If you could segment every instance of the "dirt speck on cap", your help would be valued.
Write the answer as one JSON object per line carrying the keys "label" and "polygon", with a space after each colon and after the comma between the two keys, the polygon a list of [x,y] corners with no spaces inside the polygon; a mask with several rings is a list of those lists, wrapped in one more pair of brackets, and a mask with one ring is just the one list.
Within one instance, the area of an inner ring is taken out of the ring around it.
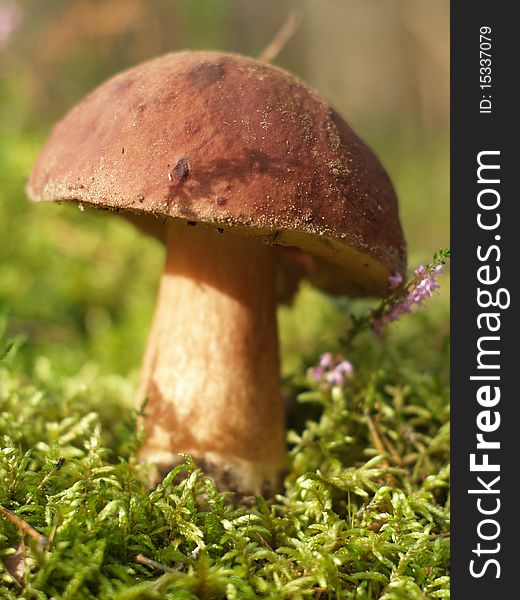
{"label": "dirt speck on cap", "polygon": [[199,90],[201,90],[219,81],[224,75],[224,70],[221,64],[207,61],[209,62],[202,62],[196,65],[187,75],[189,81]]}
{"label": "dirt speck on cap", "polygon": [[190,167],[189,162],[187,158],[180,158],[172,169],[169,174],[169,181],[179,182],[185,179],[188,175],[190,171]]}

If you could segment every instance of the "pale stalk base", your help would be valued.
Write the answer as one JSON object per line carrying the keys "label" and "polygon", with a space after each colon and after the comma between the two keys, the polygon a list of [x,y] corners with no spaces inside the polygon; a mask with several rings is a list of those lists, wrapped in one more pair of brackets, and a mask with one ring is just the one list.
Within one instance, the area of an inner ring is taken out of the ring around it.
{"label": "pale stalk base", "polygon": [[275,251],[258,241],[198,225],[194,228],[175,220],[169,227],[166,267],[161,282],[157,307],[144,359],[138,404],[148,399],[143,420],[146,436],[140,455],[142,460],[155,463],[163,473],[179,462],[178,452],[190,453],[206,470],[229,489],[235,489],[243,493],[262,493],[279,489],[285,451],[285,433],[284,412],[280,394],[278,344],[275,307]]}

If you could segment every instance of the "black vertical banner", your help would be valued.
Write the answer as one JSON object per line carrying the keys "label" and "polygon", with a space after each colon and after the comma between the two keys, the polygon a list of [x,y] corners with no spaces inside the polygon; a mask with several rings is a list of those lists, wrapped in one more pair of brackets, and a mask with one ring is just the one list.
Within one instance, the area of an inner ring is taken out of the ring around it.
{"label": "black vertical banner", "polygon": [[456,600],[520,597],[518,582],[520,482],[520,399],[518,390],[520,375],[520,329],[516,291],[512,287],[520,267],[519,192],[514,187],[520,172],[519,151],[512,142],[519,134],[518,101],[514,90],[520,52],[515,42],[520,38],[513,13],[516,2],[451,1],[451,90],[452,322],[452,542],[452,597]]}

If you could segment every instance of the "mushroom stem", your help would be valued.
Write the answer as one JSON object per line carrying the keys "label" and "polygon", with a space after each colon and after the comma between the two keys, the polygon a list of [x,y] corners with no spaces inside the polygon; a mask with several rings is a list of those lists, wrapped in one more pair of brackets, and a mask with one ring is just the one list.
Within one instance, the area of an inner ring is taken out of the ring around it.
{"label": "mushroom stem", "polygon": [[279,378],[279,357],[276,315],[275,274],[275,250],[257,240],[199,225],[190,228],[184,221],[172,220],[168,226],[166,267],[161,280],[157,307],[145,354],[138,400],[140,404],[147,398],[144,418],[145,440],[140,452],[142,459],[156,464],[162,473],[181,461],[178,452],[188,452],[203,469],[225,487],[245,493],[266,493],[278,490],[285,451],[285,425]]}

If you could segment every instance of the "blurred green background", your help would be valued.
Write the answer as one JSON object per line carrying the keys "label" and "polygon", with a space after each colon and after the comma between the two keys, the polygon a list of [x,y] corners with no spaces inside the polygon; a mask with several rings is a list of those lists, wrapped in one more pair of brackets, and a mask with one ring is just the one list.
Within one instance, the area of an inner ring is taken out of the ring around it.
{"label": "blurred green background", "polygon": [[[29,362],[37,355],[47,355],[60,372],[73,373],[92,361],[104,373],[128,374],[134,381],[140,363],[162,265],[163,251],[158,243],[137,233],[132,226],[116,217],[79,210],[75,206],[30,204],[25,195],[24,184],[35,158],[53,123],[95,86],[116,71],[164,52],[185,49],[218,49],[258,56],[293,10],[301,17],[300,27],[273,62],[301,76],[328,99],[379,156],[396,184],[411,266],[428,261],[436,248],[449,245],[449,1],[421,2],[414,0],[298,0],[0,0],[0,315],[6,323],[8,334],[23,334],[27,340],[25,356]],[[339,332],[348,326],[349,301],[338,301],[303,286],[293,306],[280,311],[285,375],[289,375],[312,361],[318,353],[333,348]],[[442,293],[431,301],[437,327],[447,328],[448,304],[446,276]]]}

